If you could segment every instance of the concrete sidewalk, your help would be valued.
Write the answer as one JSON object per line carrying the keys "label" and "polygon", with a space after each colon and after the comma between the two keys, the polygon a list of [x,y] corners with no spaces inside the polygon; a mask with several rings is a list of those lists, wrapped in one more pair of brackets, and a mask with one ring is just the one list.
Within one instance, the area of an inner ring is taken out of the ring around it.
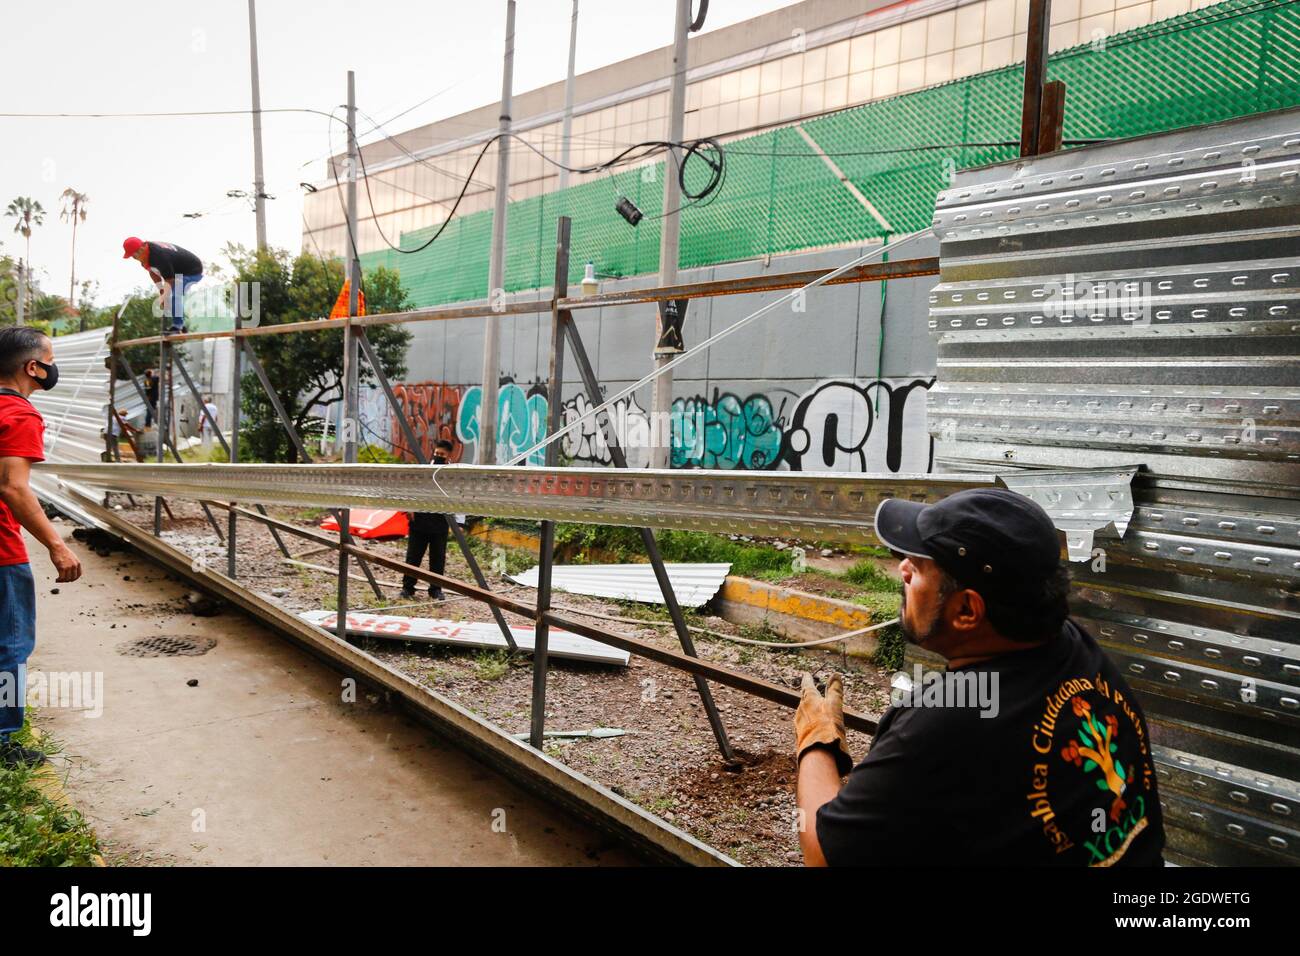
{"label": "concrete sidewalk", "polygon": [[[375,708],[360,689],[355,703],[345,703],[341,677],[236,610],[199,618],[185,610],[187,587],[131,551],[100,558],[77,541],[69,541],[86,568],[81,581],[57,586],[44,548],[27,537],[37,584],[38,636],[28,686],[39,686],[40,673],[90,673],[82,692],[91,692],[102,674],[102,716],[90,717],[87,697],[79,708],[51,705],[41,708],[35,723],[62,743],[65,751],[54,759],[70,798],[95,826],[110,861],[238,865],[584,865],[637,862],[603,835],[562,814],[404,717]],[[200,656],[130,657],[117,651],[124,643],[155,636],[216,640],[215,647]]]}

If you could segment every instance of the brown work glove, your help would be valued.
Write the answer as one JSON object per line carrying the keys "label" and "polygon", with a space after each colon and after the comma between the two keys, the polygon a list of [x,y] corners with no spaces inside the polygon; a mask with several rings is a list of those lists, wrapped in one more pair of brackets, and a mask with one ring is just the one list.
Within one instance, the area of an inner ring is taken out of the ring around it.
{"label": "brown work glove", "polygon": [[801,686],[802,699],[794,718],[796,742],[796,763],[808,748],[818,744],[828,745],[835,758],[840,775],[847,775],[853,767],[854,761],[849,751],[843,714],[843,692],[841,676],[833,674],[827,683],[825,696],[818,691],[810,673],[804,673]]}

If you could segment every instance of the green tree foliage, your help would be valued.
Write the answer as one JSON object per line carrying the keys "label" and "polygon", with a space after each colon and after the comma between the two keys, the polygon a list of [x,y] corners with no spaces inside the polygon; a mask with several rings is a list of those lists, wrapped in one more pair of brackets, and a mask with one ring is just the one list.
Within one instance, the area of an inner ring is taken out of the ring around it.
{"label": "green tree foliage", "polygon": [[[157,294],[140,294],[132,297],[125,306],[109,306],[97,314],[96,320],[87,326],[111,325],[117,309],[123,309],[118,323],[117,340],[127,340],[159,335],[162,330],[163,317],[159,310]],[[122,354],[136,375],[143,375],[145,369],[157,366],[159,358],[159,346],[133,346],[123,350]],[[120,364],[117,370],[118,379],[125,379],[127,375]]]}
{"label": "green tree foliage", "polygon": [[[230,246],[226,251],[234,268],[234,281],[259,284],[259,319],[261,326],[323,318],[329,314],[345,278],[341,262],[325,262],[306,253],[291,260],[286,250],[249,251]],[[342,329],[252,337],[251,344],[299,434],[313,405],[330,406],[340,401],[343,352]],[[296,451],[257,379],[250,372],[242,383],[242,414],[245,419],[240,431],[240,459],[255,461],[297,461]],[[410,305],[397,273],[381,267],[362,276],[368,314],[402,311]],[[366,332],[390,380],[406,374],[404,359],[411,332],[399,325],[370,327]],[[358,366],[362,385],[376,381],[364,358]]]}

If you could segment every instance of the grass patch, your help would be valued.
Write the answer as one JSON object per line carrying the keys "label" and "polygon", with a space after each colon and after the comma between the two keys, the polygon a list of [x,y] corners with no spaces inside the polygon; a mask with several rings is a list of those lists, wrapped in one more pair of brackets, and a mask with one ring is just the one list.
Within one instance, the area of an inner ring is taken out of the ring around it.
{"label": "grass patch", "polygon": [[402,459],[383,447],[371,444],[367,444],[357,449],[357,459],[358,463],[387,464],[396,464],[403,463]]}
{"label": "grass patch", "polygon": [[[51,773],[48,767],[31,769],[21,768],[9,770],[0,768],[0,866],[34,866],[49,867],[94,865],[100,851],[95,835],[89,825],[76,809],[62,805],[50,799],[38,783],[39,777]],[[29,723],[13,737],[24,746],[35,747]],[[47,735],[39,748],[50,752],[54,749]]]}
{"label": "grass patch", "polygon": [[843,578],[851,583],[867,587],[872,591],[901,593],[901,582],[891,577],[879,567],[877,563],[868,557],[858,561],[843,573]]}

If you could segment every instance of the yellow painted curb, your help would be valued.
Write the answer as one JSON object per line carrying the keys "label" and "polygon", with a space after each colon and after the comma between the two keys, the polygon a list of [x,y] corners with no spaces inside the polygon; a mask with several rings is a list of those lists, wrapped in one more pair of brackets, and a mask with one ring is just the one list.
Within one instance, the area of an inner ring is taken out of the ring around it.
{"label": "yellow painted curb", "polygon": [[721,600],[748,605],[766,611],[830,625],[845,631],[868,626],[876,622],[869,608],[845,601],[735,576],[727,576],[719,593]]}

